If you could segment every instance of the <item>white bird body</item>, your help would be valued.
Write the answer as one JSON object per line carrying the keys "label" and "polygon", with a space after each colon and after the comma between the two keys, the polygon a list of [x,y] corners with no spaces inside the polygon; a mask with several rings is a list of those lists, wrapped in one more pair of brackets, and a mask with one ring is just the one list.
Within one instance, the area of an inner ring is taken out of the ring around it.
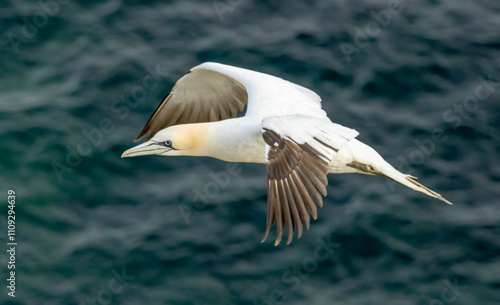
{"label": "white bird body", "polygon": [[216,158],[224,161],[231,162],[260,163],[266,163],[265,156],[265,143],[262,137],[261,128],[261,122],[249,117],[242,117],[226,120],[200,124],[206,124],[209,131],[207,137],[210,141],[206,156]]}
{"label": "white bird body", "polygon": [[[373,148],[355,139],[359,135],[357,131],[332,122],[321,107],[321,98],[313,91],[277,77],[249,70],[216,63],[204,63],[192,69],[176,83],[172,91],[159,106],[138,138],[147,137],[148,141],[124,152],[123,157],[151,154],[174,156],[178,155],[207,156],[230,162],[266,163],[268,171],[268,219],[265,240],[271,226],[276,222],[278,226],[277,245],[281,240],[284,226],[288,225],[290,243],[295,229],[300,237],[304,226],[309,229],[309,215],[317,216],[316,205],[322,206],[322,195],[326,196],[327,173],[359,173],[383,176],[418,191],[451,204],[440,195],[413,180],[411,176],[401,173],[384,160]],[[241,112],[246,104],[247,108],[244,117],[236,117],[237,112]]]}

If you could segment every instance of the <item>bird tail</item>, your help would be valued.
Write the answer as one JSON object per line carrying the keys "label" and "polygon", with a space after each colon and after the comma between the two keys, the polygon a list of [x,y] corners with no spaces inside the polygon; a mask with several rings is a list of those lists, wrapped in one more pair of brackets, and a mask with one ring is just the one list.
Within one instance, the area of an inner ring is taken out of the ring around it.
{"label": "bird tail", "polygon": [[[352,154],[354,161],[348,165],[359,170],[362,173],[381,176],[399,183],[408,187],[414,190],[435,198],[452,205],[453,204],[438,193],[426,187],[414,180],[418,178],[400,172],[383,159],[374,149],[363,143],[355,140],[350,142],[350,151],[355,153]],[[358,152],[364,152],[361,154]]]}
{"label": "bird tail", "polygon": [[414,190],[425,194],[429,196],[440,200],[448,204],[452,205],[452,203],[443,197],[438,193],[430,189],[416,181],[417,178],[410,175],[404,174],[400,172],[393,168],[392,170],[384,171],[377,173],[379,175],[397,182],[406,186]]}

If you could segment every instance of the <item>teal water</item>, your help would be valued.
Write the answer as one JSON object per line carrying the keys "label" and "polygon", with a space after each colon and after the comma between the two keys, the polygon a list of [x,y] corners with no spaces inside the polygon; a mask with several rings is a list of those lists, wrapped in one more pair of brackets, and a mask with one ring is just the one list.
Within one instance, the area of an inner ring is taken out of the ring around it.
{"label": "teal water", "polygon": [[[15,1],[0,3],[0,144],[0,198],[6,205],[8,189],[16,191],[16,298],[7,297],[7,207],[0,218],[2,252],[0,266],[4,288],[0,289],[0,304],[314,304],[443,304],[492,305],[500,303],[500,157],[500,4],[495,1],[399,1],[330,1],[126,1],[64,1],[55,2]],[[359,139],[375,148],[396,167],[419,177],[419,181],[455,203],[453,207],[377,177],[354,175],[329,175],[328,197],[309,231],[289,246],[274,247],[272,241],[260,243],[265,228],[267,183],[265,165],[240,164],[229,176],[229,182],[216,184],[213,175],[227,173],[226,163],[208,158],[147,157],[120,159],[121,153],[134,145],[133,140],[171,87],[188,69],[205,61],[221,62],[273,74],[313,89],[323,97],[323,106],[334,121],[360,131]]]}

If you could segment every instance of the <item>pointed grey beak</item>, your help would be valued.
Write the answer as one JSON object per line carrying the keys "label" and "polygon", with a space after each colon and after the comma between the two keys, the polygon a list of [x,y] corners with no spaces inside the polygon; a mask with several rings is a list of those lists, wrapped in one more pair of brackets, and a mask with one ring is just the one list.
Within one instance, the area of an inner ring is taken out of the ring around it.
{"label": "pointed grey beak", "polygon": [[150,141],[144,143],[136,146],[125,151],[121,156],[121,158],[130,157],[132,157],[144,155],[156,155],[164,153],[170,150],[170,148],[164,146],[156,142],[150,140]]}

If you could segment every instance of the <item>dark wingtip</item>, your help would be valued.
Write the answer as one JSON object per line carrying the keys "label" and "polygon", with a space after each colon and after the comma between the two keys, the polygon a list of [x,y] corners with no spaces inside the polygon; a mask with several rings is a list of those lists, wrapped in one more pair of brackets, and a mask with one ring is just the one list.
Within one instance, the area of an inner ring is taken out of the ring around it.
{"label": "dark wingtip", "polygon": [[[140,133],[136,138],[134,141],[135,142],[137,142],[143,140],[147,137],[147,135],[149,127],[149,121]],[[146,140],[148,140],[147,138]]]}
{"label": "dark wingtip", "polygon": [[267,228],[265,233],[261,241],[261,243],[264,243],[266,240],[268,236],[270,230],[269,229],[271,228]]}
{"label": "dark wingtip", "polygon": [[274,246],[278,246],[280,243],[282,239],[283,232],[278,231],[277,237],[275,241]]}
{"label": "dark wingtip", "polygon": [[148,126],[146,124],[146,126],[136,138],[134,141],[135,142],[143,141],[147,141],[151,139],[153,135],[152,133],[147,131]]}
{"label": "dark wingtip", "polygon": [[144,136],[140,136],[142,135],[138,136],[135,140],[134,138],[134,142],[138,142],[144,139]]}

